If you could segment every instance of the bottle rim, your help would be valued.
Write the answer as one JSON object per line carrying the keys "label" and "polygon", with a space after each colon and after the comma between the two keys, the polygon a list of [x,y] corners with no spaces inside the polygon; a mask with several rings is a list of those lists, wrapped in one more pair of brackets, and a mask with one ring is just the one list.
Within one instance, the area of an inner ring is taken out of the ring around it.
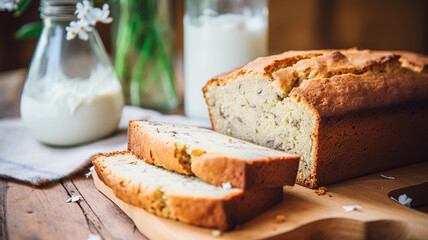
{"label": "bottle rim", "polygon": [[78,0],[42,0],[40,4],[40,17],[43,19],[57,20],[62,21],[60,20],[68,21],[77,20],[77,16],[73,13],[76,11],[76,4],[80,1]]}

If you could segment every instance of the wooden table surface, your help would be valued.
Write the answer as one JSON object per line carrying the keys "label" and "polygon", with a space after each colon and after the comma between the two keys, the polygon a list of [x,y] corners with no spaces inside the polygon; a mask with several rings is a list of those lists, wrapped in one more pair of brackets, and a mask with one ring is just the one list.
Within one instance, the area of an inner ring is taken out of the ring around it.
{"label": "wooden table surface", "polygon": [[[58,239],[59,235],[63,239],[87,239],[90,233],[97,235],[104,239],[147,239],[138,231],[133,223],[118,207],[105,197],[95,188],[92,178],[86,179],[84,175],[87,171],[77,173],[69,178],[45,187],[33,187],[11,180],[0,179],[0,239]],[[19,117],[19,103],[23,85],[26,75],[26,69],[19,69],[0,73],[0,118],[13,117]],[[76,203],[66,203],[72,194],[81,195],[83,200]]]}
{"label": "wooden table surface", "polygon": [[[87,239],[90,234],[98,235],[101,239],[148,239],[138,231],[129,217],[122,212],[119,208],[96,189],[92,178],[85,178],[86,170],[59,182],[51,184],[45,187],[33,187],[11,180],[0,179],[0,239]],[[0,118],[13,117],[19,117],[19,102],[26,73],[24,69],[0,73]],[[375,181],[385,180],[376,174],[352,180],[357,183],[362,182],[363,189],[368,189],[381,197],[376,203],[383,201],[388,204],[395,204],[396,211],[411,211],[413,219],[422,216],[421,223],[425,224],[427,220],[423,214],[401,206],[393,202],[387,195],[385,182],[378,186],[373,184]],[[287,236],[294,238],[301,238],[305,236],[319,236],[311,234],[315,232],[324,236],[335,236],[338,232],[336,226],[343,222],[320,222],[309,225],[304,225],[296,231],[290,231]],[[373,229],[364,222],[353,221],[351,225],[345,225],[340,228],[348,234],[350,230],[349,226],[359,227],[360,231],[351,228],[352,232],[361,233],[362,238],[367,237],[366,232],[376,233],[380,230],[399,229],[393,235],[403,237],[403,229],[398,228],[396,222],[387,226],[381,225],[383,221],[371,222]],[[345,183],[328,186],[333,196],[323,196],[321,203],[335,200],[335,207],[339,206],[337,211],[343,215],[343,211],[340,206],[348,203],[340,203],[341,197],[351,196],[357,200],[367,195],[357,197],[353,191],[358,184],[352,184],[355,188],[351,188]],[[400,173],[400,169],[391,170],[385,174],[389,176],[398,176],[403,175],[400,181],[388,182],[392,189],[397,189],[409,185],[404,175],[411,179],[418,168],[426,180],[423,170],[419,169],[421,165],[408,166],[413,170]],[[266,215],[269,221],[274,221],[277,211],[284,212],[300,208],[289,206],[290,202],[272,208]],[[300,187],[296,187],[291,191],[290,196],[301,191],[304,196],[315,197],[318,203],[318,197],[311,190]],[[403,220],[388,207],[384,214],[389,214],[386,219]],[[367,213],[372,210],[369,205],[365,205],[367,215],[356,213],[360,218],[371,221],[379,218],[369,218]],[[84,200],[74,203],[65,203],[73,195],[81,195]],[[425,227],[422,232],[415,232],[422,236],[428,236],[428,228]],[[288,224],[302,221],[302,216],[298,215],[294,221],[289,220]],[[317,208],[317,211],[321,211],[323,217],[329,215],[324,208]],[[253,222],[257,227],[262,226],[264,222]],[[325,235],[325,229],[334,235]],[[165,223],[168,220],[156,219]],[[274,226],[275,232],[280,227]],[[406,232],[413,234],[413,229]],[[386,208],[382,205],[379,211]],[[310,208],[305,206],[299,210]],[[314,215],[312,209],[309,215]],[[186,226],[189,230],[192,226]],[[303,202],[298,199],[297,203]],[[170,224],[180,224],[174,222]]]}

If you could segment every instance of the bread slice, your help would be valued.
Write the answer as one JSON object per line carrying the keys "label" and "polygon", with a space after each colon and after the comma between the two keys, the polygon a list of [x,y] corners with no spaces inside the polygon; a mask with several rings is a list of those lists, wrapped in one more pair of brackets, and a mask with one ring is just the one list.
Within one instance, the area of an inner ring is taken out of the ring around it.
{"label": "bread slice", "polygon": [[205,227],[217,228],[223,230],[232,228],[235,224],[241,224],[256,216],[277,202],[281,201],[283,193],[282,188],[258,189],[243,191],[242,189],[217,187],[206,183],[194,176],[188,176],[168,171],[162,168],[146,163],[128,152],[117,152],[108,154],[99,154],[91,159],[99,179],[112,190],[117,197],[127,203],[140,207],[153,214],[167,218]]}
{"label": "bread slice", "polygon": [[428,151],[428,57],[410,52],[396,52],[361,50],[356,48],[344,50],[290,51],[277,55],[259,58],[242,67],[220,75],[210,80],[203,89],[213,128],[216,131],[265,146],[293,153],[302,156],[297,177],[298,183],[312,188],[341,180],[427,159]]}
{"label": "bread slice", "polygon": [[218,186],[224,183],[229,183],[234,187],[245,189],[275,187],[294,184],[299,162],[298,156],[260,146],[206,129],[195,127],[174,125],[156,122],[142,121],[130,121],[128,129],[128,150],[148,163],[163,167],[168,170],[189,175],[195,175],[208,183]]}

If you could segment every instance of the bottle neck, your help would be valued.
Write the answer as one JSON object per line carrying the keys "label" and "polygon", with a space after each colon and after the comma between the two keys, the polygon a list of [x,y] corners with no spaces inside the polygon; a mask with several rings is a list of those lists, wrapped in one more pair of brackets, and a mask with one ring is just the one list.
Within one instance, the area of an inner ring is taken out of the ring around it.
{"label": "bottle neck", "polygon": [[43,19],[43,24],[44,28],[47,28],[60,27],[64,29],[71,23],[69,22],[73,20],[72,19],[66,20],[59,20],[54,18],[46,17],[44,18]]}

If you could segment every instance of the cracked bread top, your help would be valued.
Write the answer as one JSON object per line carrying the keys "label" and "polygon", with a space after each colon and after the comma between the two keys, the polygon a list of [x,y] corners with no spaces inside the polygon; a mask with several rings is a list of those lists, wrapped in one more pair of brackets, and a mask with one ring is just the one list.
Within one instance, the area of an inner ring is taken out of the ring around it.
{"label": "cracked bread top", "polygon": [[208,85],[224,85],[230,80],[245,74],[250,74],[262,77],[267,77],[270,81],[274,81],[283,94],[282,98],[289,96],[304,99],[314,107],[320,115],[335,115],[355,111],[391,105],[424,99],[428,98],[428,57],[415,53],[400,51],[393,52],[364,50],[353,48],[345,50],[289,51],[281,54],[256,59],[245,66],[217,76],[210,80],[204,88],[204,92],[208,91]]}

